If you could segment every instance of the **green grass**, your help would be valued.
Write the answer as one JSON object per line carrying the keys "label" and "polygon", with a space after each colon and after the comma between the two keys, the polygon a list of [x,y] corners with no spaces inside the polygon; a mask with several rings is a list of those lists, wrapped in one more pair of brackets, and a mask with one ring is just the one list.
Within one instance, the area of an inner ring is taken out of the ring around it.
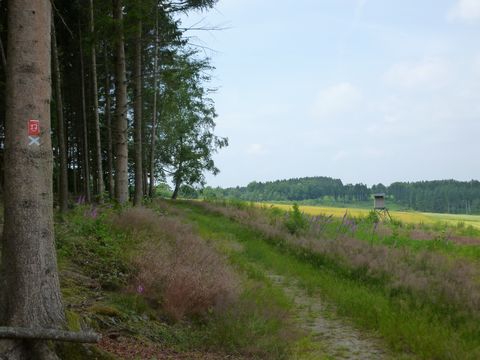
{"label": "green grass", "polygon": [[[231,255],[236,263],[252,263],[281,275],[292,278],[312,293],[319,293],[334,303],[339,315],[349,318],[359,326],[378,332],[385,340],[393,351],[406,354],[412,353],[420,358],[429,359],[476,359],[480,357],[480,335],[476,321],[466,319],[450,318],[441,313],[433,306],[429,306],[424,303],[417,303],[413,297],[400,295],[396,296],[384,291],[381,285],[352,278],[333,264],[328,262],[312,264],[268,239],[259,233],[219,215],[210,214],[193,204],[181,204],[180,206],[190,209],[189,217],[198,224],[199,230],[203,237],[219,241],[228,238],[242,245],[243,251]],[[452,319],[460,321],[456,324]]]}
{"label": "green grass", "polygon": [[469,245],[457,244],[451,241],[445,240],[440,238],[432,240],[419,240],[411,239],[408,235],[388,236],[383,237],[381,236],[376,236],[372,237],[368,232],[360,233],[359,231],[355,236],[360,239],[373,242],[373,243],[397,247],[405,247],[418,252],[423,251],[433,251],[448,255],[454,258],[465,258],[480,261],[480,245]]}

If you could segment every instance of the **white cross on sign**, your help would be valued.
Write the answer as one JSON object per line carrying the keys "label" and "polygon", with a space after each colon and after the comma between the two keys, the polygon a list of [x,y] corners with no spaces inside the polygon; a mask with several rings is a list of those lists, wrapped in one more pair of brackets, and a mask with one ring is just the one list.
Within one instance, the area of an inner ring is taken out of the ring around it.
{"label": "white cross on sign", "polygon": [[39,143],[40,137],[36,136],[29,136],[29,141],[30,139],[29,146],[36,144],[34,145],[40,146],[40,141]]}

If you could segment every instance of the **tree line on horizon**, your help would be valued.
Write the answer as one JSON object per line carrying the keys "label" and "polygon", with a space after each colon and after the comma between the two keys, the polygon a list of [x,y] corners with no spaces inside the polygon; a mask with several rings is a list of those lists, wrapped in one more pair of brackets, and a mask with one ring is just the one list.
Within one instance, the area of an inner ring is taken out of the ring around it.
{"label": "tree line on horizon", "polygon": [[[194,11],[202,11],[212,8],[218,0],[120,0],[106,1],[54,0],[53,4],[51,31],[51,67],[52,71],[51,130],[54,161],[53,179],[56,205],[64,212],[75,198],[83,202],[102,202],[109,197],[122,205],[131,199],[137,206],[145,198],[154,196],[156,184],[167,179],[175,185],[172,196],[176,197],[182,184],[195,185],[204,184],[204,171],[219,172],[211,157],[217,150],[228,145],[228,140],[214,134],[216,113],[209,85],[213,68],[203,49],[191,43],[187,28],[183,28],[179,17]],[[0,0],[0,182],[3,190],[4,164],[6,76],[8,56],[8,2]]]}
{"label": "tree line on horizon", "polygon": [[380,183],[370,187],[362,183],[354,184],[344,184],[341,180],[328,177],[306,177],[264,182],[252,182],[243,187],[217,188],[207,187],[202,191],[202,195],[207,198],[237,199],[247,201],[302,201],[315,200],[319,203],[336,204],[340,205],[345,204],[364,203],[372,200],[372,194],[384,193],[389,201],[397,206],[407,209],[428,212],[480,214],[480,182],[475,180],[469,181],[444,180],[409,182],[395,182],[387,186]]}

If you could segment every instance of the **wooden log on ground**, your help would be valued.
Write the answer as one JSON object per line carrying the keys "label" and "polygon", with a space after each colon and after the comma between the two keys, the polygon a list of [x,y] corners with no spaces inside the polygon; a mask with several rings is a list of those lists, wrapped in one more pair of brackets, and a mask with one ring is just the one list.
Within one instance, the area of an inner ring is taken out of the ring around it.
{"label": "wooden log on ground", "polygon": [[48,340],[66,342],[89,343],[97,343],[101,339],[100,335],[93,332],[73,332],[54,329],[31,328],[9,327],[0,327],[0,339],[20,339],[43,340]]}

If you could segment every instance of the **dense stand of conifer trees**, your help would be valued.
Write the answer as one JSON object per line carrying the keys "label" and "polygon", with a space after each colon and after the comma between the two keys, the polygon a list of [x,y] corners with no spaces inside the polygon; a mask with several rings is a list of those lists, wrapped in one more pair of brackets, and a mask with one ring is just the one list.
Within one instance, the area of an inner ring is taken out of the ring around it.
{"label": "dense stand of conifer trees", "polygon": [[[207,58],[189,44],[179,21],[180,15],[210,9],[217,0],[118,0],[106,1],[54,0],[52,4],[52,89],[51,114],[54,167],[53,183],[55,204],[64,212],[72,201],[100,202],[109,197],[122,204],[132,199],[137,206],[144,198],[155,195],[155,185],[169,176],[178,190],[182,184],[203,183],[203,171],[218,171],[213,164],[212,155],[217,149],[227,145],[227,140],[213,134],[216,114],[213,103],[209,97],[208,83],[212,69]],[[8,1],[2,0],[0,4],[0,98],[1,183],[3,187],[3,145],[4,141],[6,64],[8,60]]]}
{"label": "dense stand of conifer trees", "polygon": [[[227,140],[213,134],[216,114],[207,86],[211,69],[207,60],[186,42],[177,14],[212,7],[216,0],[34,0],[0,0],[0,189],[5,209],[3,235],[0,241],[0,325],[15,329],[16,339],[0,339],[0,358],[15,360],[27,359],[52,360],[58,359],[52,347],[39,339],[66,327],[57,268],[53,220],[53,202],[63,213],[73,201],[102,203],[107,196],[122,205],[131,199],[138,206],[146,196],[153,196],[155,185],[167,175],[173,179],[176,195],[182,184],[203,183],[204,171],[218,172],[211,155],[218,149],[227,145]],[[24,342],[25,332],[36,339]]]}

